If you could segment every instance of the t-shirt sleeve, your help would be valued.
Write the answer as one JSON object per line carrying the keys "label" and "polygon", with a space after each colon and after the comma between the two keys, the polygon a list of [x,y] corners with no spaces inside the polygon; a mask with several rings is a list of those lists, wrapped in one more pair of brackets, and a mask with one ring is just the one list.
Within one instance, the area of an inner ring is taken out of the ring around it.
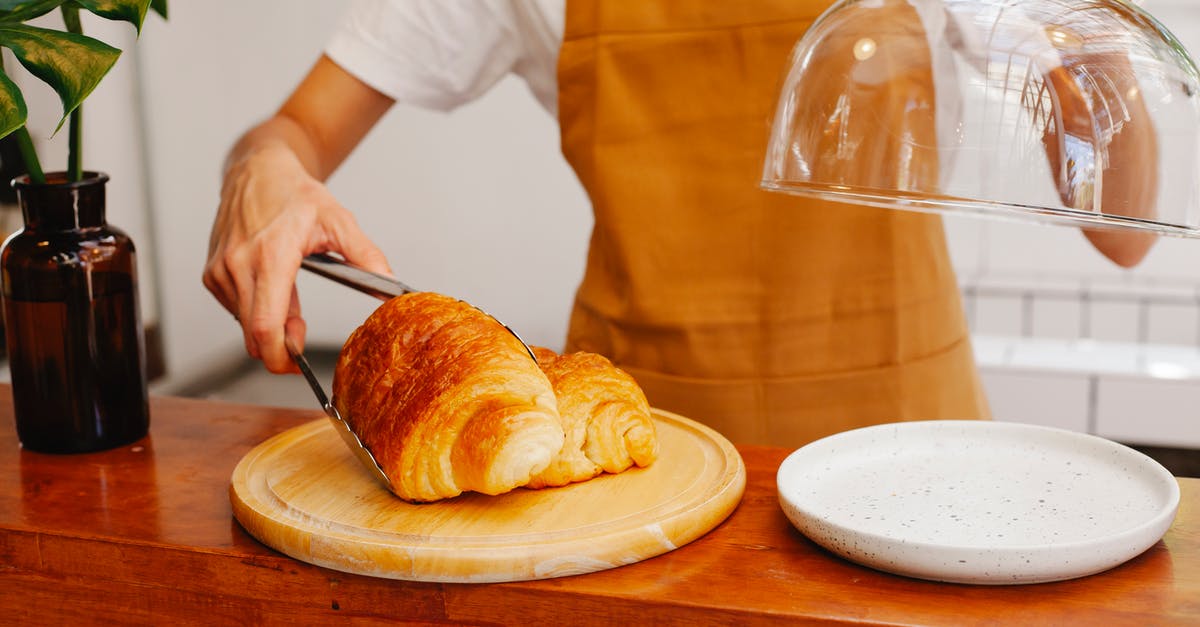
{"label": "t-shirt sleeve", "polygon": [[325,50],[331,60],[373,88],[400,102],[440,110],[450,110],[483,94],[510,71],[522,56],[522,43],[511,2],[503,0],[354,0]]}

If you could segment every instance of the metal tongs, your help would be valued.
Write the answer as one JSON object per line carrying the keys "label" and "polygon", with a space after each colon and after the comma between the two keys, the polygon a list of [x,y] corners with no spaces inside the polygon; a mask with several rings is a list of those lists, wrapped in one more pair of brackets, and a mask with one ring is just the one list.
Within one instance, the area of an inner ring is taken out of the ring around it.
{"label": "metal tongs", "polygon": [[345,421],[327,396],[303,354],[290,339],[285,339],[285,345],[291,357],[298,367],[310,386],[326,414],[331,420],[336,430],[347,445],[366,469],[371,473],[374,478],[390,488],[392,483],[378,462],[370,451],[362,442]]}
{"label": "metal tongs", "polygon": [[[356,267],[340,259],[324,254],[312,254],[302,260],[301,267],[311,272],[380,299],[387,300],[393,297],[418,291],[393,278]],[[507,325],[497,320],[508,332],[518,339],[536,364],[537,359],[530,347]],[[484,312],[490,317],[494,317]]]}
{"label": "metal tongs", "polygon": [[[355,267],[340,259],[322,254],[314,254],[303,258],[301,267],[316,274],[383,300],[418,291],[392,278]],[[326,414],[331,420],[342,439],[372,476],[390,488],[392,483],[374,456],[345,421],[324,391],[304,356],[290,340],[285,340],[286,347],[291,357],[303,374]],[[518,339],[535,362],[536,358],[527,344],[508,326],[500,323],[510,333]]]}

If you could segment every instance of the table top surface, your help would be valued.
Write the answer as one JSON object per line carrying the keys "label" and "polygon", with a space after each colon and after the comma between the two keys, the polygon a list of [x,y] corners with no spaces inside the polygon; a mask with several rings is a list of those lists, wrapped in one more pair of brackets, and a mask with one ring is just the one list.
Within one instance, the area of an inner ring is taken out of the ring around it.
{"label": "table top surface", "polygon": [[163,397],[153,398],[151,435],[137,443],[100,453],[58,456],[19,450],[8,386],[0,386],[0,588],[0,614],[27,622],[92,621],[116,615],[133,622],[154,622],[167,615],[212,623],[328,622],[353,617],[484,623],[551,621],[619,623],[632,619],[659,623],[811,621],[868,624],[971,624],[1018,616],[1023,623],[1152,624],[1200,624],[1200,479],[1180,479],[1182,498],[1177,519],[1164,538],[1143,554],[1107,572],[1070,581],[1022,586],[975,586],[929,582],[882,573],[840,559],[808,540],[787,521],[776,500],[775,473],[789,449],[740,445],[747,472],[747,488],[738,509],[714,531],[674,551],[635,564],[580,576],[501,584],[435,584],[372,578],[325,569],[292,559],[257,542],[233,519],[228,491],[233,468],[250,449],[275,434],[320,417],[320,412]]}

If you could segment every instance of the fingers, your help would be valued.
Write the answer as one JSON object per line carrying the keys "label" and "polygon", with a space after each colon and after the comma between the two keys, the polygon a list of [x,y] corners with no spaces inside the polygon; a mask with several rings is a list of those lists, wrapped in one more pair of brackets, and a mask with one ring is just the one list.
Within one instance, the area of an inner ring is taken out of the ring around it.
{"label": "fingers", "polygon": [[261,233],[249,245],[230,257],[231,261],[227,268],[233,276],[236,287],[238,313],[248,354],[262,361],[268,370],[275,373],[294,372],[294,366],[284,344],[285,328],[290,317],[299,317],[299,306],[295,288],[295,279],[299,269],[303,242],[296,234],[285,231]]}
{"label": "fingers", "polygon": [[203,283],[221,305],[234,316],[238,316],[236,289],[223,260],[216,257],[208,259],[202,278]]}
{"label": "fingers", "polygon": [[235,247],[228,243],[217,246],[206,267],[203,279],[205,285],[222,306],[234,314],[241,324],[246,353],[261,361],[270,372],[283,373],[298,371],[286,349],[285,336],[299,347],[303,347],[306,328],[295,283],[303,256],[314,252],[336,252],[354,264],[380,273],[391,274],[383,253],[363,234],[347,211],[326,198],[317,203],[302,203],[283,212],[265,228]]}
{"label": "fingers", "polygon": [[[284,334],[287,341],[299,351],[303,351],[306,332],[306,324],[300,313],[300,303],[297,291],[293,286],[288,312],[287,320],[285,323]],[[299,373],[298,367],[291,362],[292,372]]]}
{"label": "fingers", "polygon": [[291,152],[263,150],[231,167],[223,186],[221,204],[214,224],[203,282],[218,301],[240,321],[247,354],[262,361],[269,371],[280,373],[297,371],[284,344],[285,337],[302,347],[306,326],[301,315],[295,282],[302,258],[310,253],[336,252],[353,264],[383,274],[392,274],[383,254],[365,235],[350,212],[340,205],[324,185],[309,175]]}

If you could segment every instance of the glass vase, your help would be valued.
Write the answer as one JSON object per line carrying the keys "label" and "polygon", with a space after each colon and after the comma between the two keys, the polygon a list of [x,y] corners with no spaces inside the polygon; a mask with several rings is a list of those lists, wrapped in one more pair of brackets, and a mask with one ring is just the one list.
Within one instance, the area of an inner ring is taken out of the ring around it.
{"label": "glass vase", "polygon": [[17,434],[24,449],[50,453],[74,453],[101,450],[128,444],[145,436],[149,426],[143,331],[139,308],[134,244],[126,234],[106,222],[105,189],[107,174],[86,171],[82,180],[69,183],[64,173],[49,173],[45,184],[34,184],[24,175],[13,180],[25,227],[8,238],[0,251],[4,319],[9,356]]}

